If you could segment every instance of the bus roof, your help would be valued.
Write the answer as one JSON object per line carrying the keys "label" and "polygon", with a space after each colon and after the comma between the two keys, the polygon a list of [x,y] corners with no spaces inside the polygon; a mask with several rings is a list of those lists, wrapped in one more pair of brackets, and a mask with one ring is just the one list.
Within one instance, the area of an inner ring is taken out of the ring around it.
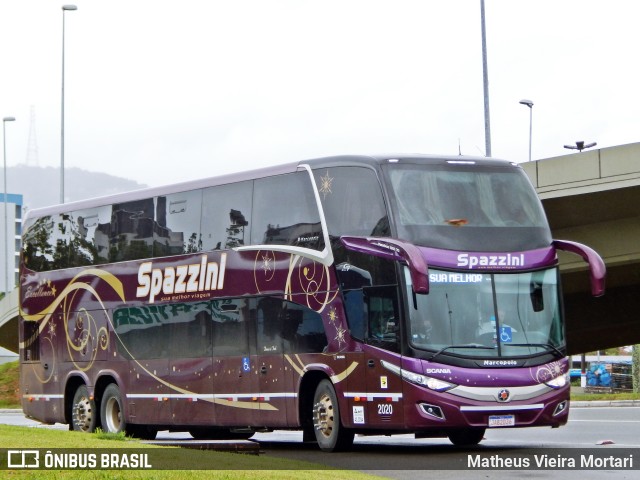
{"label": "bus roof", "polygon": [[25,222],[30,219],[58,213],[90,208],[117,203],[128,202],[155,196],[172,194],[206,187],[233,183],[265,177],[296,172],[300,165],[307,164],[313,168],[332,167],[341,165],[364,166],[375,167],[382,164],[396,161],[401,162],[433,164],[454,163],[468,163],[498,166],[518,165],[505,160],[482,157],[430,155],[424,154],[389,154],[387,155],[344,155],[325,157],[293,162],[257,169],[188,181],[155,187],[151,187],[125,192],[39,208],[28,211],[25,217]]}

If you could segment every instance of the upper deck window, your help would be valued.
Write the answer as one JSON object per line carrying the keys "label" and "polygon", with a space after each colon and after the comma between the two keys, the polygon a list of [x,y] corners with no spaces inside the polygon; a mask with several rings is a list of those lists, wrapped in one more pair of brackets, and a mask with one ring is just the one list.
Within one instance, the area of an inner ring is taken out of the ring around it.
{"label": "upper deck window", "polygon": [[314,170],[314,175],[326,218],[329,234],[334,239],[342,235],[371,236],[389,236],[388,218],[380,184],[374,170],[361,167],[328,167]]}
{"label": "upper deck window", "polygon": [[310,178],[307,172],[297,172],[289,174],[263,178],[255,180],[254,185],[251,233],[251,243],[256,244],[266,244],[285,245],[309,248],[321,251],[324,247],[323,237],[318,209],[315,199]]}
{"label": "upper deck window", "polygon": [[523,250],[548,246],[551,241],[547,222],[541,204],[525,174],[521,169],[501,166],[401,164],[386,165],[398,238],[407,239],[419,245],[451,249],[480,251]]}

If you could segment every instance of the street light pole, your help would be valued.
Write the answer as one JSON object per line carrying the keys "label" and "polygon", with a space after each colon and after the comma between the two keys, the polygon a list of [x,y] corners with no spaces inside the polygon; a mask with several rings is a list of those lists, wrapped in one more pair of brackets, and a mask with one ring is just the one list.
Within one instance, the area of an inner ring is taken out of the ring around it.
{"label": "street light pole", "polygon": [[531,151],[532,147],[532,108],[534,104],[531,100],[524,99],[519,102],[519,103],[528,107],[529,107],[530,111],[530,118],[529,139],[529,157],[528,159],[530,163],[532,159]]}
{"label": "street light pole", "polygon": [[481,0],[481,25],[482,47],[483,75],[484,108],[485,138],[485,156],[491,157],[491,141],[490,124],[489,101],[488,74],[486,38],[485,17],[485,11],[484,0]]}
{"label": "street light pole", "polygon": [[4,241],[5,271],[5,294],[9,294],[9,266],[8,243],[8,232],[7,193],[7,173],[6,150],[6,122],[15,121],[15,117],[3,117],[3,141],[4,175],[4,222],[5,236]]}
{"label": "street light pole", "polygon": [[65,12],[77,10],[76,5],[63,5],[62,8],[62,77],[61,100],[61,162],[60,169],[61,167],[60,176],[60,204],[64,203],[64,185],[65,181],[64,166],[64,121],[65,117],[64,113],[65,97],[65,26]]}

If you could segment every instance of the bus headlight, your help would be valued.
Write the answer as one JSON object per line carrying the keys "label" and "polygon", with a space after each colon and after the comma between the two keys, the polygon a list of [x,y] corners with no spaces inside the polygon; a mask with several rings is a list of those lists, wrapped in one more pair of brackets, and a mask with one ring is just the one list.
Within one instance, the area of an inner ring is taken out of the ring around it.
{"label": "bus headlight", "polygon": [[442,392],[446,391],[455,387],[456,385],[437,379],[413,372],[408,370],[402,369],[386,361],[382,360],[381,363],[387,369],[400,376],[405,380],[411,383],[428,388],[435,391]]}
{"label": "bus headlight", "polygon": [[568,382],[566,374],[562,374],[548,381],[544,382],[546,385],[551,387],[557,389],[564,387],[567,383]]}

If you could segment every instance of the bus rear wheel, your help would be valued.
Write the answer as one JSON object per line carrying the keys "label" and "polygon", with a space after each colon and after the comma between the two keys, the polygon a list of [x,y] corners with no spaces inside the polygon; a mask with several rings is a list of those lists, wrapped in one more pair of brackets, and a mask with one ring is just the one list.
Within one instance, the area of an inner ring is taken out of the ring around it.
{"label": "bus rear wheel", "polygon": [[124,411],[121,392],[117,385],[112,383],[108,385],[103,394],[101,408],[101,422],[103,430],[108,433],[119,433],[125,430],[126,424],[124,417]]}
{"label": "bus rear wheel", "polygon": [[485,432],[485,428],[470,428],[467,429],[456,431],[449,434],[449,439],[454,445],[459,446],[470,446],[477,445],[483,439]]}
{"label": "bus rear wheel", "polygon": [[81,385],[76,391],[74,395],[72,407],[72,429],[75,431],[80,431],[90,433],[94,432],[97,425],[98,417],[98,413],[95,402],[89,395],[88,389],[85,385]]}
{"label": "bus rear wheel", "polygon": [[332,384],[329,380],[325,379],[318,384],[314,396],[312,416],[316,440],[321,450],[328,452],[348,450],[352,445],[354,437],[354,432],[346,428],[341,424],[339,407],[336,394]]}

